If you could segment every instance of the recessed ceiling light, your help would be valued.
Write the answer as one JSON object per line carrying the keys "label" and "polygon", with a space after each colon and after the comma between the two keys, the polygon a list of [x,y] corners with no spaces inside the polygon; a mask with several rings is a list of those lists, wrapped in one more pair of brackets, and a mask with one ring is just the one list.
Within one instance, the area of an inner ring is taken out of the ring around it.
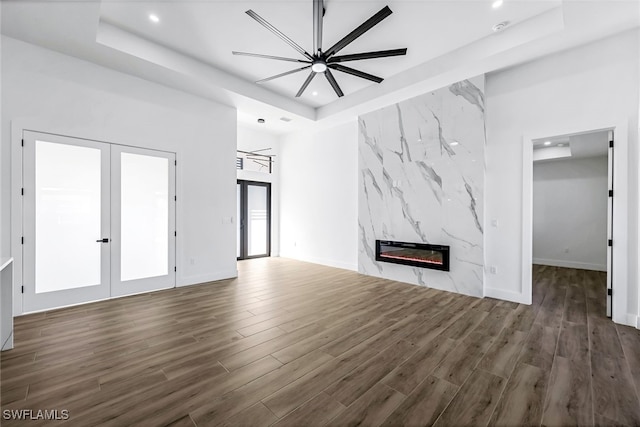
{"label": "recessed ceiling light", "polygon": [[265,123],[265,119],[261,118],[259,118],[258,117],[257,122],[261,124],[264,123]]}
{"label": "recessed ceiling light", "polygon": [[318,94],[318,92],[317,91],[313,91],[312,94],[313,96],[317,96]]}
{"label": "recessed ceiling light", "polygon": [[454,141],[449,144],[452,146],[456,146],[460,143],[458,141]]}
{"label": "recessed ceiling light", "polygon": [[493,26],[492,29],[493,32],[499,32],[503,30],[509,25],[509,21],[503,21]]}
{"label": "recessed ceiling light", "polygon": [[546,141],[545,140],[544,145],[547,146],[551,145],[551,141]]}
{"label": "recessed ceiling light", "polygon": [[159,23],[160,20],[158,16],[154,14],[150,14],[149,16],[149,20],[155,23]]}
{"label": "recessed ceiling light", "polygon": [[495,0],[492,4],[492,8],[496,9],[502,6],[503,4],[503,0]]}

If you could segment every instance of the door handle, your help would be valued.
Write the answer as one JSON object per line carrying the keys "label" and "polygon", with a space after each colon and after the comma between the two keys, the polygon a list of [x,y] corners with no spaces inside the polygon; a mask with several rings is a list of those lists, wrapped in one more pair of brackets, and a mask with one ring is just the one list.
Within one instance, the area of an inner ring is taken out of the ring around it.
{"label": "door handle", "polygon": [[102,239],[96,240],[96,242],[101,243],[108,243],[109,241],[109,239],[108,238],[104,238]]}

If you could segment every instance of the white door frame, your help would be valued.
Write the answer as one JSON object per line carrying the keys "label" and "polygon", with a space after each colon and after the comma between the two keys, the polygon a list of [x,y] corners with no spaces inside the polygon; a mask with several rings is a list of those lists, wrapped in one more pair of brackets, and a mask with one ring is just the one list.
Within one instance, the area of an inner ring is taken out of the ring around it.
{"label": "white door frame", "polygon": [[[11,191],[11,211],[10,215],[11,223],[10,237],[11,241],[11,252],[14,262],[13,316],[25,315],[22,290],[24,262],[22,252],[21,238],[23,234],[23,216],[24,212],[21,191],[23,184],[23,161],[22,136],[24,131],[31,131],[66,136],[73,138],[83,139],[119,145],[135,146],[124,144],[117,144],[104,137],[101,132],[83,132],[79,134],[74,130],[64,126],[60,127],[49,120],[26,118],[15,118],[10,120],[11,150],[11,179],[10,183]],[[178,187],[179,173],[176,167],[176,191]],[[176,228],[178,228],[178,206],[176,202]],[[143,146],[139,148],[147,148],[152,150],[170,152],[165,150],[156,150],[155,148]],[[176,273],[176,288],[178,285],[178,277]],[[177,251],[177,240],[173,250]],[[178,154],[173,152],[177,160]]]}
{"label": "white door frame", "polygon": [[622,191],[620,183],[628,183],[628,120],[622,120],[618,122],[594,123],[591,129],[560,126],[555,128],[541,129],[523,135],[522,186],[522,295],[527,304],[531,304],[532,296],[532,284],[533,200],[533,141],[554,136],[567,136],[597,131],[614,130],[615,136],[615,149],[613,179],[618,184],[613,203],[613,245],[612,249],[613,259],[612,283],[614,291],[612,297],[613,315],[612,320],[617,323],[636,326],[636,316],[628,313],[627,303],[628,287],[628,268],[629,262],[628,239],[627,231],[629,222],[628,213],[628,191]]}

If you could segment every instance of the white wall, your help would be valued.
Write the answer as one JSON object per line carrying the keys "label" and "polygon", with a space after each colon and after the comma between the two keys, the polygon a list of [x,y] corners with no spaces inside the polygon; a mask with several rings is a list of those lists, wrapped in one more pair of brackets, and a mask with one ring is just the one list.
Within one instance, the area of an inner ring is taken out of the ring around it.
{"label": "white wall", "polygon": [[535,162],[533,168],[533,261],[537,264],[605,271],[607,270],[607,248],[608,160],[606,156],[598,157]]}
{"label": "white wall", "polygon": [[526,135],[549,136],[564,134],[557,129],[572,129],[576,132],[592,130],[604,123],[627,123],[627,129],[620,129],[628,140],[618,142],[628,147],[629,152],[626,158],[617,157],[617,162],[628,162],[629,178],[616,183],[616,191],[628,200],[628,228],[621,231],[627,233],[629,245],[624,247],[630,261],[623,273],[628,277],[619,286],[627,286],[627,313],[613,313],[618,322],[628,323],[628,315],[638,315],[637,249],[638,163],[638,133],[639,53],[638,32],[634,30],[545,58],[488,75],[486,83],[487,129],[488,142],[486,153],[486,221],[498,220],[498,227],[487,227],[485,244],[486,264],[497,267],[497,274],[487,276],[485,283],[485,294],[522,301],[522,249],[523,139]]}
{"label": "white wall", "polygon": [[287,135],[281,138],[280,179],[281,184],[280,203],[280,217],[281,233],[280,250],[281,256],[294,258],[357,271],[358,194],[357,190],[358,138],[357,119],[351,122],[328,129],[320,129],[310,132],[300,132]]}
{"label": "white wall", "polygon": [[[19,186],[20,128],[29,129],[140,147],[160,149],[177,153],[177,232],[177,285],[185,285],[231,277],[237,275],[235,253],[235,228],[231,220],[235,215],[235,187],[236,109],[224,106],[80,60],[9,38],[2,37],[2,253],[10,252],[20,261],[19,245],[14,244],[19,236],[19,224],[10,224],[10,211],[17,219],[21,217],[18,203],[9,204]],[[15,310],[20,313],[20,294],[16,293]],[[16,287],[21,286],[21,276],[16,277]],[[14,245],[9,246],[10,229]],[[14,182],[10,184],[12,173]]]}
{"label": "white wall", "polygon": [[[279,256],[280,226],[280,186],[279,182],[280,170],[280,145],[278,136],[268,132],[261,131],[248,127],[238,126],[237,133],[237,149],[245,151],[259,150],[265,148],[273,148],[263,153],[272,154],[276,156],[272,165],[272,174],[250,170],[237,170],[237,179],[271,183],[271,256]],[[236,225],[238,220],[236,217],[235,221]]]}

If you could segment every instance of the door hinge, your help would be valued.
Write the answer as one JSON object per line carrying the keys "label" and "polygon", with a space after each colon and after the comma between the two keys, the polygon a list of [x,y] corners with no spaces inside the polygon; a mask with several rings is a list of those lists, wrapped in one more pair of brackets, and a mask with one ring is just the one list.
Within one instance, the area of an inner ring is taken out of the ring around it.
{"label": "door hinge", "polygon": [[177,231],[174,231],[174,236],[177,236]]}
{"label": "door hinge", "polygon": [[24,286],[21,286],[21,293],[24,293]]}
{"label": "door hinge", "polygon": [[24,188],[21,188],[21,194],[23,197],[24,193]]}
{"label": "door hinge", "polygon": [[613,197],[613,190],[609,190],[608,193],[609,197]]}
{"label": "door hinge", "polygon": [[174,272],[177,272],[177,267],[174,266]]}
{"label": "door hinge", "polygon": [[21,244],[24,244],[24,238],[22,235],[21,240]]}
{"label": "door hinge", "polygon": [[174,165],[177,166],[177,160],[174,160]]}
{"label": "door hinge", "polygon": [[609,288],[607,290],[607,295],[611,296],[612,294],[612,290],[613,289]]}
{"label": "door hinge", "polygon": [[612,247],[613,242],[612,239],[609,239],[608,242],[608,246],[611,247]]}
{"label": "door hinge", "polygon": [[612,140],[609,141],[609,146],[610,148],[614,148],[614,141]]}
{"label": "door hinge", "polygon": [[178,195],[174,196],[174,201],[177,201],[177,196]]}
{"label": "door hinge", "polygon": [[21,146],[24,147],[24,139],[22,139],[21,142]]}

